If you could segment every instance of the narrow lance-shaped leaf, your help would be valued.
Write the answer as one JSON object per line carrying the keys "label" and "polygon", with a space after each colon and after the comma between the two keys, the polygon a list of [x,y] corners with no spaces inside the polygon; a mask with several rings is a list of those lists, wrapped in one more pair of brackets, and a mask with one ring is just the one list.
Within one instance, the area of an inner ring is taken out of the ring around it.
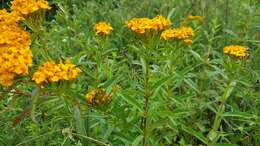
{"label": "narrow lance-shaped leaf", "polygon": [[208,140],[207,139],[201,132],[193,130],[192,128],[187,127],[183,125],[182,128],[184,131],[194,136],[198,139],[205,144],[208,144]]}
{"label": "narrow lance-shaped leaf", "polygon": [[141,104],[139,103],[138,102],[135,98],[132,98],[134,97],[125,93],[119,93],[119,96],[121,96],[123,100],[124,100],[131,105],[137,109],[141,112],[143,112]]}

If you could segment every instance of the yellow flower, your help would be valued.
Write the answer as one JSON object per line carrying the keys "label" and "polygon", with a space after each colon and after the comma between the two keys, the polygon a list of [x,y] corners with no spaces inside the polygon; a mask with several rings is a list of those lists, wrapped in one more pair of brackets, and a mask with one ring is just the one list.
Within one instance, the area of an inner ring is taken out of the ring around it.
{"label": "yellow flower", "polygon": [[188,21],[202,21],[203,19],[204,18],[200,16],[196,16],[190,15],[185,19]]}
{"label": "yellow flower", "polygon": [[188,46],[189,45],[190,45],[194,42],[190,39],[187,39],[183,40],[184,44]]}
{"label": "yellow flower", "polygon": [[97,89],[95,89],[86,94],[85,98],[88,104],[92,105],[93,106],[107,106],[111,101],[112,100],[111,95],[106,92],[105,89],[99,88]]}
{"label": "yellow flower", "polygon": [[168,19],[160,15],[158,16],[157,16],[154,18],[153,18],[151,22],[152,22],[152,28],[153,30],[158,32],[163,30],[169,28],[171,24],[171,21]]}
{"label": "yellow flower", "polygon": [[13,83],[13,82],[15,75],[14,73],[4,72],[6,73],[0,73],[0,84],[7,87],[12,85]]}
{"label": "yellow flower", "polygon": [[0,27],[1,25],[4,29],[4,27],[8,27],[10,25],[18,25],[17,23],[18,21],[24,19],[21,17],[19,17],[17,13],[13,12],[9,13],[9,11],[8,13],[6,9],[2,9],[1,11],[0,9]]}
{"label": "yellow flower", "polygon": [[237,45],[232,45],[224,47],[223,51],[224,51],[225,54],[228,54],[242,59],[243,58],[247,58],[249,56],[248,49],[245,47]]}
{"label": "yellow flower", "polygon": [[138,34],[143,34],[151,32],[159,32],[163,30],[168,28],[171,24],[171,21],[168,19],[164,17],[159,15],[159,16],[154,17],[153,19],[145,18],[134,18],[128,21],[126,21],[126,27],[132,31]]}
{"label": "yellow flower", "polygon": [[18,75],[24,75],[28,74],[28,70],[29,68],[32,64],[32,53],[30,49],[31,41],[30,34],[20,27],[18,23],[21,18],[14,13],[10,13],[5,10],[0,10],[0,65],[0,84],[4,86],[11,86],[13,82],[13,79]]}
{"label": "yellow flower", "polygon": [[176,28],[170,29],[163,31],[161,35],[161,39],[166,41],[171,40],[179,41],[183,41],[185,45],[190,45],[192,44],[192,40],[189,38],[193,36],[193,29],[189,27],[179,27],[181,28]]}
{"label": "yellow flower", "polygon": [[39,67],[38,71],[35,72],[32,79],[34,81],[38,84],[40,85],[44,83],[44,82],[49,83],[54,82],[58,82],[63,80],[67,80],[72,81],[70,80],[75,80],[81,71],[79,68],[78,68],[73,64],[72,64],[70,60],[66,60],[66,62],[64,63],[60,62],[59,65],[52,61],[49,61],[45,63],[41,66]]}
{"label": "yellow flower", "polygon": [[113,29],[110,23],[102,22],[100,22],[96,24],[95,23],[94,30],[96,34],[96,35],[105,36],[111,34],[111,33]]}
{"label": "yellow flower", "polygon": [[11,7],[12,11],[20,15],[21,16],[25,17],[37,11],[49,9],[51,9],[51,8],[48,3],[48,1],[44,0],[15,0],[10,3],[12,4]]}
{"label": "yellow flower", "polygon": [[130,29],[132,31],[139,34],[143,34],[150,30],[151,28],[151,24],[150,26],[151,20],[148,18],[134,18],[128,21],[126,21],[126,27]]}

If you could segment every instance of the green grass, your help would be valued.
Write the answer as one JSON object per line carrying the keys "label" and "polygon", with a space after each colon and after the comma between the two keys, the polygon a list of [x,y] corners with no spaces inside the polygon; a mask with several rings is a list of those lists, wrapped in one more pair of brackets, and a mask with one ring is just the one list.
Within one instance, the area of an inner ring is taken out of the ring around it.
{"label": "green grass", "polygon": [[[228,146],[238,145],[247,146],[260,146],[260,32],[260,2],[256,0],[121,0],[51,0],[52,10],[46,13],[46,19],[43,23],[43,30],[34,30],[26,28],[32,32],[33,42],[31,48],[34,55],[34,63],[29,76],[20,78],[14,86],[10,88],[0,87],[0,145],[12,146],[16,145],[22,146],[91,145],[136,146],[142,145],[151,146],[187,146],[191,145]],[[161,43],[152,48],[148,60],[144,57],[146,53],[140,45],[140,39],[124,27],[125,21],[134,17],[153,17],[157,15],[163,15],[171,19],[174,27],[178,27],[181,21],[190,14],[203,16],[204,20],[201,24],[189,24],[197,29],[194,39],[194,44],[189,47],[174,43],[170,44]],[[41,95],[35,105],[35,113],[36,123],[31,120],[30,116],[23,116],[22,112],[26,113],[32,102],[30,94],[38,87],[29,79],[39,66],[50,58],[57,61],[72,56],[73,63],[77,64],[83,71],[75,82],[56,85],[49,85],[41,90]],[[85,94],[90,90],[97,87],[102,87],[113,94],[112,101],[106,111],[88,106],[84,99]],[[92,29],[94,24],[100,21],[106,21],[111,23],[114,30],[101,52],[99,41]],[[250,49],[250,57],[246,60],[240,60],[229,57],[223,53],[223,47],[234,44],[243,45]],[[145,110],[145,100],[144,93],[153,92],[149,97],[148,126],[145,137],[141,124]],[[9,1],[0,1],[1,7],[9,8]],[[102,60],[97,57],[98,53],[102,53]],[[145,85],[145,79],[149,75],[149,80]],[[97,61],[101,62],[97,71]],[[173,52],[167,54],[166,49]],[[147,141],[143,144],[144,136]],[[147,75],[147,67],[149,71]]]}

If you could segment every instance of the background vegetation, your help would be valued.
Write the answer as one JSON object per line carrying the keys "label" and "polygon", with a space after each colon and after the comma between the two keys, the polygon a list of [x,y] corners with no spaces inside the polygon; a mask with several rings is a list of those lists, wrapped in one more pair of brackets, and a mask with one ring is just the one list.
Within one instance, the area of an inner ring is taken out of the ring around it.
{"label": "background vegetation", "polygon": [[[49,145],[112,145],[117,146],[142,145],[143,132],[140,126],[144,103],[143,92],[144,61],[139,57],[139,40],[123,26],[126,20],[136,17],[153,17],[160,14],[171,19],[176,27],[189,15],[199,15],[204,18],[202,24],[190,24],[197,29],[194,44],[188,47],[178,46],[182,53],[173,60],[171,68],[166,71],[168,61],[173,59],[165,57],[160,50],[165,47],[169,49],[174,46],[165,46],[161,43],[154,52],[149,67],[151,71],[150,85],[155,94],[151,97],[149,112],[148,146],[199,145],[232,145],[255,146],[260,145],[260,51],[260,2],[255,0],[121,0],[50,0],[52,10],[46,12],[46,18],[41,29],[26,28],[33,32],[33,42],[32,49],[34,56],[34,63],[30,73],[32,75],[39,66],[50,58],[57,60],[68,57],[73,57],[73,62],[77,64],[83,71],[77,81],[65,86],[50,85],[44,89],[41,99],[37,102],[36,113],[37,123],[32,122],[30,118],[26,115],[28,106],[32,102],[30,96],[37,86],[27,77],[21,78],[12,89],[0,87],[0,145],[17,145],[24,146],[35,145],[39,146]],[[92,108],[85,103],[84,96],[89,90],[98,86],[105,88],[112,93],[112,101],[106,110]],[[100,48],[99,41],[92,29],[94,24],[100,21],[110,22],[114,30],[104,47],[100,70],[95,68],[98,60],[95,50]],[[240,61],[223,54],[223,47],[232,44],[244,45],[251,49],[249,59]],[[9,8],[9,1],[1,0],[1,8]],[[59,94],[51,95],[54,90],[59,90]],[[216,119],[220,120],[219,125],[215,123]],[[217,125],[217,130],[213,127]]]}

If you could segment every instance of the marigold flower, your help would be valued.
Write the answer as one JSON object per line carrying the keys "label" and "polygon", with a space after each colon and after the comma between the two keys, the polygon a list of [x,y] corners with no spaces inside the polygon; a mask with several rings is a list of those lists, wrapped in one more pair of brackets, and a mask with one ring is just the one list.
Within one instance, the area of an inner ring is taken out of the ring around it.
{"label": "marigold flower", "polygon": [[157,31],[161,31],[170,27],[171,23],[172,22],[168,19],[160,15],[152,19],[152,28],[153,30],[159,32]]}
{"label": "marigold flower", "polygon": [[28,74],[28,69],[32,64],[32,53],[30,49],[31,41],[30,34],[23,29],[17,23],[20,19],[16,14],[7,12],[6,10],[0,10],[0,65],[0,84],[4,86],[11,86],[15,77],[18,75],[24,75]]}
{"label": "marigold flower", "polygon": [[183,41],[185,45],[190,45],[192,44],[192,40],[189,38],[193,36],[193,29],[189,27],[179,27],[181,28],[176,28],[170,29],[163,31],[161,35],[161,39],[166,41],[171,40],[179,41]]}
{"label": "marigold flower", "polygon": [[70,60],[66,60],[66,62],[64,63],[60,62],[62,63],[57,64],[53,61],[49,61],[45,63],[41,66],[39,68],[34,74],[32,80],[36,82],[36,83],[40,85],[44,83],[44,82],[48,83],[57,82],[64,80],[75,80],[81,71],[76,65],[72,64]]}
{"label": "marigold flower", "polygon": [[224,47],[223,51],[224,51],[225,54],[228,54],[242,59],[243,58],[247,58],[249,56],[248,49],[245,47],[237,45],[232,45]]}
{"label": "marigold flower", "polygon": [[12,11],[16,12],[17,13],[22,16],[23,16],[27,17],[26,16],[40,10],[52,9],[51,8],[48,3],[48,1],[44,0],[15,0],[10,3],[12,4],[11,7]]}
{"label": "marigold flower", "polygon": [[7,72],[5,73],[0,74],[0,84],[7,87],[12,85],[13,83],[14,77],[15,79],[15,75],[16,74]]}
{"label": "marigold flower", "polygon": [[93,106],[106,106],[110,103],[112,99],[111,95],[106,92],[105,89],[99,88],[97,89],[95,89],[86,94],[85,98],[88,104],[92,105]]}
{"label": "marigold flower", "polygon": [[2,26],[5,26],[6,27],[10,25],[16,25],[14,24],[18,25],[17,23],[18,21],[24,19],[21,17],[19,17],[17,13],[13,12],[9,13],[9,11],[8,13],[6,9],[2,9],[1,11],[0,9],[0,26],[4,27]]}
{"label": "marigold flower", "polygon": [[146,18],[134,18],[128,21],[126,21],[126,27],[132,31],[138,34],[143,34],[151,32],[159,32],[163,30],[168,28],[171,24],[171,22],[170,20],[165,18],[165,17],[159,15],[152,19]]}
{"label": "marigold flower", "polygon": [[96,35],[105,36],[111,34],[111,33],[113,29],[110,23],[102,22],[100,22],[96,24],[95,23],[94,30],[96,34]]}

